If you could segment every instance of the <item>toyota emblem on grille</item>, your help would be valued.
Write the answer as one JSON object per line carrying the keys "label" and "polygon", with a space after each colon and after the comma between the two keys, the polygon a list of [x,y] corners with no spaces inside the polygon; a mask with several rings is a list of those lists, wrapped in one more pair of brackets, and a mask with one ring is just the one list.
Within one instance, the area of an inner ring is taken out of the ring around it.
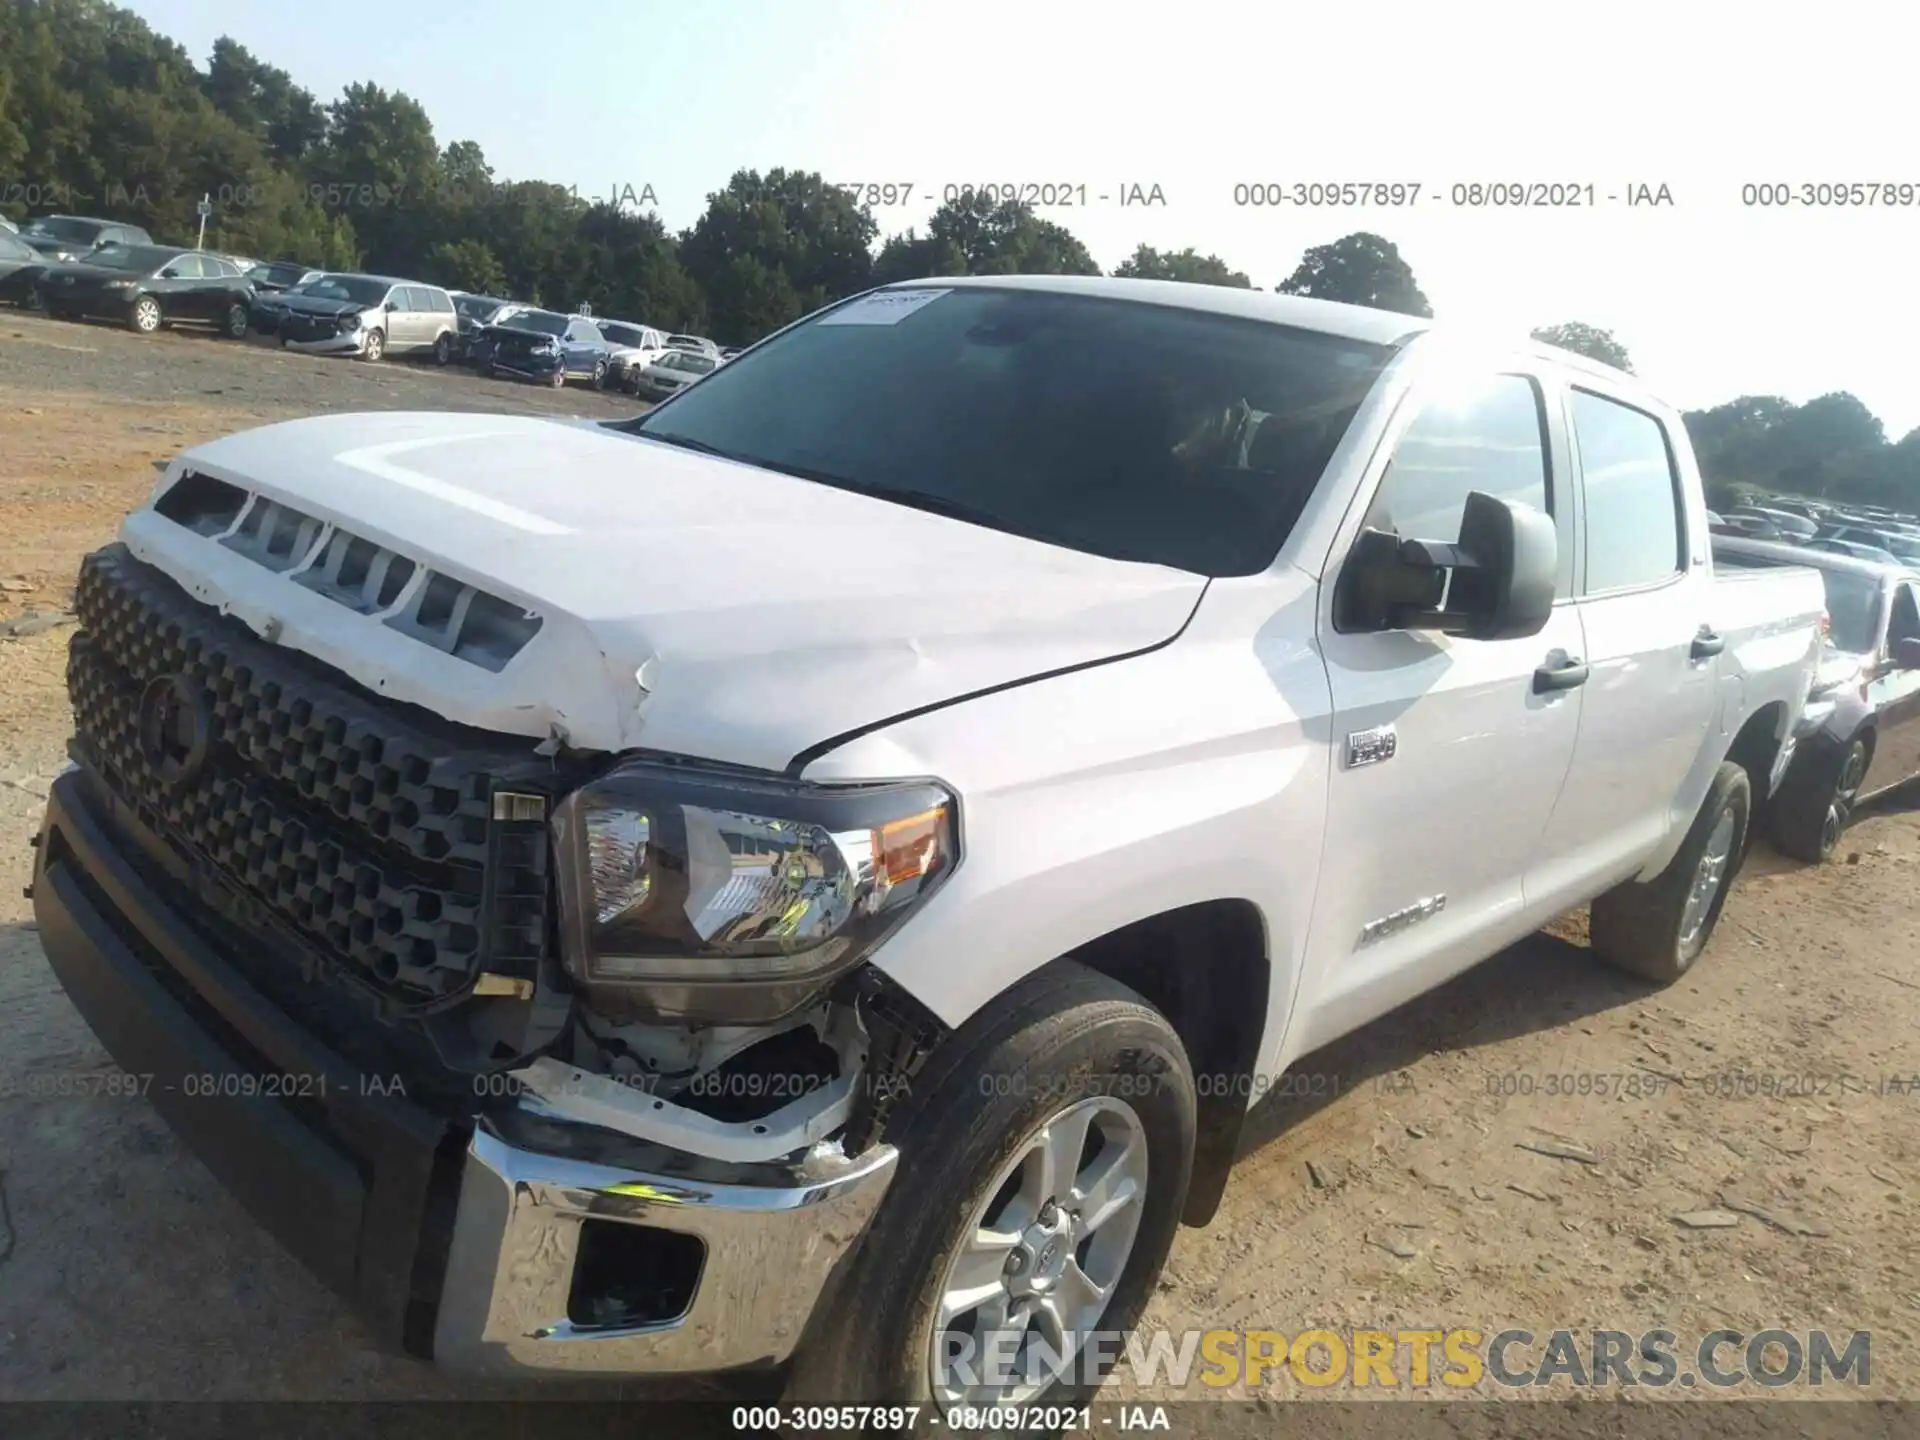
{"label": "toyota emblem on grille", "polygon": [[200,771],[207,757],[212,718],[201,692],[181,676],[163,676],[150,683],[142,696],[139,713],[141,750],[158,777],[168,784],[185,783]]}

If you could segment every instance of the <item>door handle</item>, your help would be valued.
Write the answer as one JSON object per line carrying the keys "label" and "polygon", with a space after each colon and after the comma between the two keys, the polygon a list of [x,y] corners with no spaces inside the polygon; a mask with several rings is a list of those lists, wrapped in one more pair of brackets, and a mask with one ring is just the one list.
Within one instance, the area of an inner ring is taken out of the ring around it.
{"label": "door handle", "polygon": [[1569,659],[1557,664],[1541,666],[1535,670],[1533,680],[1533,691],[1537,694],[1574,689],[1585,684],[1589,677],[1589,667],[1583,660]]}
{"label": "door handle", "polygon": [[1702,628],[1691,643],[1690,657],[1695,660],[1710,658],[1719,655],[1724,650],[1725,642],[1724,638],[1707,627]]}

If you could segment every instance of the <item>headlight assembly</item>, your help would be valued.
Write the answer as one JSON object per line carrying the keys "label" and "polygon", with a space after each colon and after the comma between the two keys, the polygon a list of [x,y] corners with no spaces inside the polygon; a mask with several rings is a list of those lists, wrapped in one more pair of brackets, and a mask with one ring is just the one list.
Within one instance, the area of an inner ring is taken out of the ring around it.
{"label": "headlight assembly", "polygon": [[950,874],[958,858],[957,804],[949,791],[929,781],[824,787],[637,761],[622,765],[561,801],[553,816],[561,905],[561,952],[570,974],[602,1008],[711,1023],[761,1024],[787,1014],[864,957]]}

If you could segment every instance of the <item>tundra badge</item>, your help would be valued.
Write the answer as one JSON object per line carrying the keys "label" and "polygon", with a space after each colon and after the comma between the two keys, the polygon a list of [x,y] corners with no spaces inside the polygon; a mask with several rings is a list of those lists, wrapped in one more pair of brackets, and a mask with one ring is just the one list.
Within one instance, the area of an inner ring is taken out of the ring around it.
{"label": "tundra badge", "polygon": [[1397,749],[1397,734],[1391,724],[1349,733],[1346,740],[1346,764],[1349,769],[1384,761],[1393,757]]}

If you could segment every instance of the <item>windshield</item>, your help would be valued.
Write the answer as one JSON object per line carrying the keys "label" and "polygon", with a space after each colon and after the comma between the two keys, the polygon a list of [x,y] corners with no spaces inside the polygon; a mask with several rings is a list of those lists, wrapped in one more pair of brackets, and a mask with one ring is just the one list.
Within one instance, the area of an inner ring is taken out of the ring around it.
{"label": "windshield", "polygon": [[669,368],[699,374],[711,373],[717,366],[713,357],[699,353],[687,351],[670,351],[662,357],[660,363]]}
{"label": "windshield", "polygon": [[553,312],[534,310],[514,315],[502,323],[508,328],[555,336],[565,336],[569,323],[569,317]]}
{"label": "windshield", "polygon": [[346,302],[366,306],[378,305],[384,301],[391,287],[383,281],[360,276],[329,274],[318,277],[299,288],[299,293],[312,298]]}
{"label": "windshield", "polygon": [[675,335],[668,338],[667,343],[669,347],[683,347],[691,350],[704,351],[709,343],[698,337],[682,335]]}
{"label": "windshield", "polygon": [[156,269],[174,258],[179,252],[156,247],[109,244],[93,252],[85,258],[88,264],[124,271],[145,273]]}
{"label": "windshield", "polygon": [[90,244],[104,227],[100,223],[59,216],[36,218],[23,226],[20,233],[38,238],[47,238],[65,241]]}
{"label": "windshield", "polygon": [[479,322],[483,322],[509,302],[486,296],[468,295],[454,296],[455,309],[460,317]]}
{"label": "windshield", "polygon": [[623,429],[1099,555],[1163,564],[1213,576],[1256,574],[1273,560],[1390,349],[1251,319],[1101,297],[969,287],[881,292],[817,316],[716,370],[709,378]]}
{"label": "windshield", "polygon": [[1822,570],[1830,619],[1829,641],[1835,648],[1856,654],[1874,651],[1878,643],[1879,580],[1875,577],[1834,570]]}
{"label": "windshield", "polygon": [[647,343],[644,331],[637,327],[603,322],[598,327],[605,338],[614,345],[639,348],[644,347]]}

